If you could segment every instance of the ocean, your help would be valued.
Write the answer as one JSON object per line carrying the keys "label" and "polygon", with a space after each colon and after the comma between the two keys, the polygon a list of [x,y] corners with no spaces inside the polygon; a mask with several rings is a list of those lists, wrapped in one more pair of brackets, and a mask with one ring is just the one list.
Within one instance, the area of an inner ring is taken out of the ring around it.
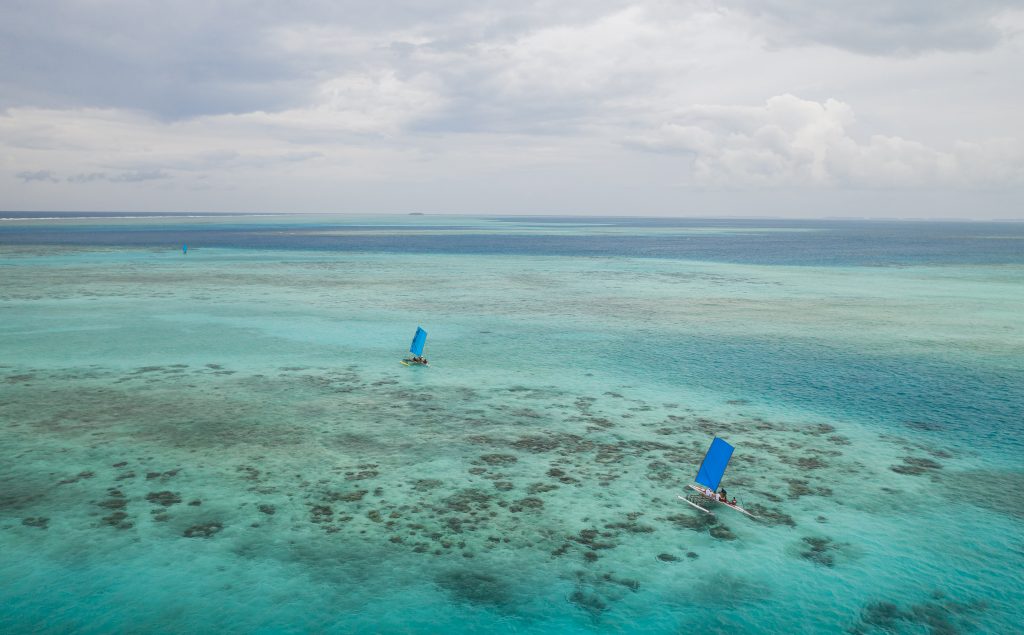
{"label": "ocean", "polygon": [[[0,606],[0,633],[214,632],[241,633],[1012,633],[1024,616],[1024,223],[521,217],[0,213]],[[679,500],[715,435],[736,447],[722,483],[758,520],[718,506],[707,516]],[[428,331],[426,368],[400,365],[417,325]]]}

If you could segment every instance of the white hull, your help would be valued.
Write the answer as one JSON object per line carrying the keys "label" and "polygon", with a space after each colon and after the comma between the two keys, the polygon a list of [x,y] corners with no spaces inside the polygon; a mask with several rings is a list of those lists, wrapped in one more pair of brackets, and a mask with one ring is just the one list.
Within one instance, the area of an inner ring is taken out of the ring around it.
{"label": "white hull", "polygon": [[[710,502],[714,502],[731,508],[752,518],[758,518],[754,515],[740,506],[718,500],[718,496],[710,489],[697,486],[698,485],[690,484],[687,486],[698,493]],[[705,512],[710,513],[710,511],[688,500],[680,495],[679,498]]]}

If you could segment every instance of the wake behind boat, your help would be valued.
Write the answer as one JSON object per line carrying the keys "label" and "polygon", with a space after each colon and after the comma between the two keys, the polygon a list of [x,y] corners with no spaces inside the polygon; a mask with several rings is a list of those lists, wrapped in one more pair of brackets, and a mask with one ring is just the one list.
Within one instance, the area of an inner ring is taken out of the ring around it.
{"label": "wake behind boat", "polygon": [[418,326],[413,339],[409,350],[413,357],[404,359],[399,362],[406,366],[418,365],[427,366],[429,361],[423,355],[427,334],[425,330]]}
{"label": "wake behind boat", "polygon": [[688,487],[697,493],[686,496],[678,495],[679,499],[704,512],[713,515],[713,512],[703,506],[712,502],[727,506],[746,515],[756,519],[755,515],[737,504],[735,497],[730,501],[723,486],[720,492],[716,493],[733,452],[735,448],[721,439],[715,436],[698,470],[695,480],[696,484],[688,484]]}

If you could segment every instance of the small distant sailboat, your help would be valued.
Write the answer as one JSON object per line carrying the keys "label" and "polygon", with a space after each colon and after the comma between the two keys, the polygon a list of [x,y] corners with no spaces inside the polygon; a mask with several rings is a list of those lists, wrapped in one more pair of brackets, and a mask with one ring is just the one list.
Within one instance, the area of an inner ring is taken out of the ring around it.
{"label": "small distant sailboat", "polygon": [[428,364],[426,359],[423,355],[427,333],[423,328],[418,326],[413,339],[409,350],[412,354],[412,358],[408,358],[401,360],[402,365],[409,366],[414,364],[427,366]]}
{"label": "small distant sailboat", "polygon": [[733,502],[729,502],[724,496],[720,497],[716,492],[733,453],[734,447],[716,436],[708,449],[695,477],[696,484],[687,485],[697,493],[686,496],[678,495],[679,499],[708,514],[714,513],[702,506],[712,502],[724,505],[751,517],[757,519],[755,515]]}
{"label": "small distant sailboat", "polygon": [[187,255],[187,251],[188,249],[187,244],[183,244],[182,248],[183,254],[183,255]]}

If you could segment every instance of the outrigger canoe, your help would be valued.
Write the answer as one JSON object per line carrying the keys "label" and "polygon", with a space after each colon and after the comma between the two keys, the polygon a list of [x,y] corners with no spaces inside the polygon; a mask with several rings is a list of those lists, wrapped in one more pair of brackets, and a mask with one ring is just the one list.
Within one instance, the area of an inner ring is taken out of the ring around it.
{"label": "outrigger canoe", "polygon": [[[757,517],[749,511],[738,505],[726,502],[720,500],[713,490],[692,484],[687,486],[700,494],[701,498],[706,499],[731,508],[756,519]],[[709,514],[714,513],[689,499],[692,497],[685,497],[678,494],[678,498],[698,509]]]}
{"label": "outrigger canoe", "polygon": [[[418,326],[411,344],[409,351],[415,357],[422,358],[424,350],[427,333],[423,328]],[[426,362],[417,361],[413,358],[405,358],[399,362],[406,366],[429,366]]]}
{"label": "outrigger canoe", "polygon": [[686,496],[678,495],[679,499],[704,512],[713,515],[713,512],[701,505],[712,502],[729,507],[752,518],[758,518],[753,514],[739,505],[720,500],[716,492],[733,453],[734,448],[722,439],[715,437],[712,442],[698,470],[695,480],[696,484],[688,484],[688,487],[697,493]]}

